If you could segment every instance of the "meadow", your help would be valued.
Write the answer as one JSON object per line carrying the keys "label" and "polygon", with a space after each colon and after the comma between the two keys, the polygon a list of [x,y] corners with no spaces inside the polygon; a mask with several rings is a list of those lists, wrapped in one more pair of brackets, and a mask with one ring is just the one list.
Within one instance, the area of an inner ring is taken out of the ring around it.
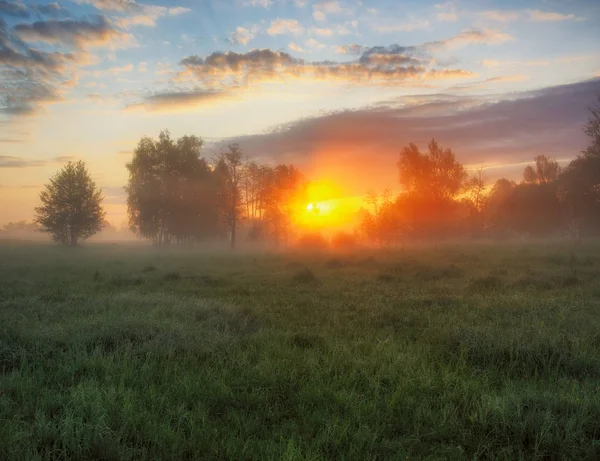
{"label": "meadow", "polygon": [[357,250],[338,254],[294,251],[262,253],[202,252],[192,249],[161,250],[142,246],[98,244],[71,249],[50,245],[0,241],[0,460],[464,460],[600,460],[600,243],[590,242],[574,247],[566,243],[453,244],[399,250]]}

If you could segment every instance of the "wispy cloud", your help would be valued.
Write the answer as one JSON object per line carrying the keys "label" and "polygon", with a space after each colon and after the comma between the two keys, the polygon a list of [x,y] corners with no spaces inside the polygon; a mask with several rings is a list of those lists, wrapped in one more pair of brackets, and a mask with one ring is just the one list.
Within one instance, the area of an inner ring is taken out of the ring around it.
{"label": "wispy cloud", "polygon": [[430,25],[429,21],[425,19],[420,19],[412,21],[402,23],[394,22],[387,22],[377,23],[373,25],[373,30],[380,33],[409,32],[410,31],[425,29],[429,29]]}
{"label": "wispy cloud", "polygon": [[130,111],[139,110],[158,111],[162,112],[174,111],[209,105],[217,101],[231,97],[230,92],[218,90],[193,89],[191,90],[181,90],[158,92],[145,96],[141,102],[129,105],[126,109]]}
{"label": "wispy cloud", "polygon": [[564,14],[556,12],[550,12],[538,10],[527,9],[525,10],[487,10],[476,13],[479,16],[494,21],[506,23],[522,19],[538,22],[552,22],[572,20],[583,20],[574,14]]}
{"label": "wispy cloud", "polygon": [[296,19],[276,19],[271,22],[270,26],[267,30],[268,35],[288,35],[286,34],[298,35],[303,33],[305,29]]}
{"label": "wispy cloud", "polygon": [[253,28],[251,31],[243,27],[237,27],[235,31],[229,36],[229,41],[231,44],[238,45],[240,44],[245,45],[249,43],[255,36],[258,31],[258,28]]}
{"label": "wispy cloud", "polygon": [[433,51],[441,49],[454,49],[474,44],[493,45],[498,45],[515,39],[510,34],[493,29],[468,29],[450,38],[444,40],[426,43],[423,47]]}
{"label": "wispy cloud", "polygon": [[273,0],[245,0],[243,3],[244,6],[259,7],[268,8],[273,4]]}

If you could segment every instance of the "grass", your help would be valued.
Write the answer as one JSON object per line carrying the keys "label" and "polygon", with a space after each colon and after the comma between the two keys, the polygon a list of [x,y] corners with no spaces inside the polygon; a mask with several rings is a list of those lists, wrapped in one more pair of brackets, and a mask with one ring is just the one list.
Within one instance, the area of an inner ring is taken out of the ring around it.
{"label": "grass", "polygon": [[344,255],[292,252],[284,254],[205,254],[186,250],[165,252],[141,247],[91,245],[77,249],[3,243],[0,247],[0,460],[187,460],[204,459],[327,460],[423,459],[590,460],[600,459],[600,246],[592,242],[575,250],[559,244],[467,245],[392,251],[356,251]]}

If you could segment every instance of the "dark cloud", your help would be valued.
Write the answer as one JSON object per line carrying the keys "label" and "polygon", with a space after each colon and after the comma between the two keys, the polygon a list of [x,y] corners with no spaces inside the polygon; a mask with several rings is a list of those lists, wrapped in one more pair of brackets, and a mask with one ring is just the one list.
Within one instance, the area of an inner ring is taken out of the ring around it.
{"label": "dark cloud", "polygon": [[67,162],[76,160],[76,157],[68,156],[58,156],[48,160],[25,159],[20,157],[12,156],[8,156],[0,155],[0,168],[17,168],[40,167],[46,166],[54,164],[62,164]]}
{"label": "dark cloud", "polygon": [[467,78],[475,75],[468,71],[459,69],[435,69],[430,67],[431,59],[425,56],[419,56],[414,47],[403,47],[393,45],[389,47],[365,48],[362,54],[357,60],[349,62],[328,61],[324,62],[309,62],[295,58],[286,52],[267,49],[258,49],[243,53],[230,52],[226,53],[215,52],[205,58],[194,55],[185,58],[179,63],[186,69],[178,75],[180,79],[195,78],[207,87],[222,87],[229,84],[244,86],[250,83],[259,83],[263,81],[292,79],[335,80],[348,83],[377,84],[406,84],[408,80],[423,80],[445,78]]}
{"label": "dark cloud", "polygon": [[225,98],[229,96],[229,92],[216,90],[183,90],[179,91],[172,91],[156,93],[146,96],[141,104],[132,104],[129,109],[141,108],[142,107],[149,110],[153,110],[172,109],[180,107],[186,107],[192,105],[196,105],[213,102]]}
{"label": "dark cloud", "polygon": [[124,35],[112,26],[104,16],[96,16],[91,21],[83,20],[73,20],[75,19],[37,21],[33,23],[23,23],[15,26],[14,30],[18,37],[29,42],[34,42],[39,41],[58,44],[64,44],[77,47],[81,47],[89,44],[94,45],[106,44]]}
{"label": "dark cloud", "polygon": [[0,168],[16,168],[39,167],[44,166],[47,162],[36,160],[26,160],[18,157],[12,156],[8,156],[0,155]]}
{"label": "dark cloud", "polygon": [[[357,193],[362,193],[368,187],[380,188],[397,184],[395,164],[397,153],[411,141],[424,148],[433,136],[443,145],[452,148],[461,162],[474,165],[482,164],[486,167],[503,166],[489,170],[489,177],[520,173],[522,165],[509,172],[509,165],[530,161],[537,154],[544,154],[561,159],[574,157],[584,148],[586,140],[580,129],[587,117],[586,108],[600,92],[600,79],[594,80],[511,96],[507,99],[495,102],[453,95],[438,95],[406,98],[407,106],[399,107],[401,100],[366,109],[341,112],[299,121],[276,129],[269,133],[236,138],[249,156],[265,162],[293,162],[312,172],[331,171],[354,184]],[[214,145],[216,150],[232,141],[228,139]],[[274,153],[265,158],[265,152]]]}
{"label": "dark cloud", "polygon": [[52,159],[53,162],[60,163],[65,163],[75,161],[77,160],[77,157],[71,156],[57,156]]}
{"label": "dark cloud", "polygon": [[0,15],[11,16],[21,18],[27,18],[31,15],[29,9],[25,4],[5,0],[0,0]]}
{"label": "dark cloud", "polygon": [[67,16],[69,15],[68,11],[56,2],[40,5],[26,4],[19,2],[7,0],[0,0],[0,15],[16,17],[16,18],[27,19],[33,16],[48,16],[52,17]]}
{"label": "dark cloud", "polygon": [[[0,16],[0,113],[14,116],[34,114],[45,104],[56,102],[63,99],[63,92],[77,82],[76,66],[87,61],[88,55],[84,49],[88,46],[126,46],[131,37],[112,26],[104,16],[97,16],[89,20],[59,20],[53,19],[19,24],[11,29]],[[41,42],[53,45],[74,47],[73,52],[44,51],[36,48],[28,42]],[[54,2],[46,5],[28,6],[31,11],[50,13],[59,11],[63,8]]]}

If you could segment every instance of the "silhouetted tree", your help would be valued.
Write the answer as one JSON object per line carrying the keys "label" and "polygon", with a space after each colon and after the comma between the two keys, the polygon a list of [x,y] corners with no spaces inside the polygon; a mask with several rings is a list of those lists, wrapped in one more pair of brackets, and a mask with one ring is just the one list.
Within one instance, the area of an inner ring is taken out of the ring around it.
{"label": "silhouetted tree", "polygon": [[543,155],[539,155],[534,158],[535,164],[535,168],[531,166],[527,166],[524,170],[523,176],[524,178],[524,182],[528,184],[545,184],[550,183],[556,180],[560,172],[560,168],[558,162]]}
{"label": "silhouetted tree", "polygon": [[41,231],[50,233],[54,240],[70,246],[77,246],[79,241],[84,240],[93,235],[101,229],[105,214],[101,204],[103,199],[101,192],[96,186],[82,160],[75,163],[70,162],[50,179],[50,184],[46,185],[40,196],[42,205],[35,209],[36,215],[35,222],[40,225]]}
{"label": "silhouetted tree", "polygon": [[456,223],[457,204],[454,200],[463,188],[466,175],[463,167],[456,159],[451,149],[443,149],[433,138],[428,145],[428,154],[421,153],[416,145],[411,143],[401,151],[398,163],[400,183],[404,191],[398,202],[398,206],[402,209],[401,213],[409,222],[409,228],[421,237],[448,234],[454,230]]}
{"label": "silhouetted tree", "polygon": [[485,199],[483,212],[485,224],[484,225],[489,235],[494,236],[499,236],[505,233],[510,227],[504,218],[503,211],[505,203],[517,186],[516,183],[505,178],[501,178],[496,181],[490,192]]}
{"label": "silhouetted tree", "polygon": [[464,197],[463,202],[466,206],[468,211],[468,224],[472,235],[479,235],[483,230],[483,225],[482,212],[484,207],[485,197],[485,181],[482,174],[482,170],[480,168],[476,173],[467,180],[464,185]]}
{"label": "silhouetted tree", "polygon": [[557,183],[528,184],[524,183],[517,186],[501,205],[500,212],[504,221],[515,231],[530,235],[547,235],[558,232],[562,225],[562,211],[557,195]]}
{"label": "silhouetted tree", "polygon": [[217,181],[206,160],[200,157],[203,141],[195,136],[185,136],[175,141],[171,139],[168,131],[162,131],[156,141],[146,136],[140,140],[131,161],[127,166],[129,173],[129,181],[126,188],[130,229],[140,236],[152,240],[155,245],[164,245],[173,242],[188,243],[204,238],[217,236],[220,228],[218,220]]}
{"label": "silhouetted tree", "polygon": [[227,228],[230,236],[230,245],[232,249],[236,247],[236,235],[238,223],[243,213],[242,190],[242,183],[244,175],[243,160],[243,154],[238,144],[235,143],[228,146],[228,150],[222,153],[219,157],[216,171],[219,176],[219,193],[221,208],[221,213],[222,221]]}
{"label": "silhouetted tree", "polygon": [[600,96],[599,105],[589,107],[590,117],[587,123],[583,128],[584,133],[590,138],[590,144],[580,155],[567,166],[560,176],[558,194],[560,200],[564,208],[571,229],[575,228],[585,234],[595,234],[600,233]]}

